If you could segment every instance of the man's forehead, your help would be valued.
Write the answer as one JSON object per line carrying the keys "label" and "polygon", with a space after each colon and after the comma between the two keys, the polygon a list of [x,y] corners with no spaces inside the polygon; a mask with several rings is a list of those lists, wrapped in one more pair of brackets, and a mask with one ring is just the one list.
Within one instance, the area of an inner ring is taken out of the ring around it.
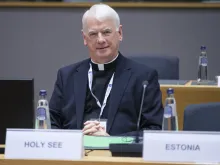
{"label": "man's forehead", "polygon": [[88,28],[88,32],[94,32],[99,31],[112,30],[114,28],[110,27],[105,27],[101,28]]}
{"label": "man's forehead", "polygon": [[110,19],[98,20],[94,18],[89,18],[87,21],[87,29],[90,30],[97,30],[95,31],[100,30],[111,29],[115,28],[115,24],[113,20]]}

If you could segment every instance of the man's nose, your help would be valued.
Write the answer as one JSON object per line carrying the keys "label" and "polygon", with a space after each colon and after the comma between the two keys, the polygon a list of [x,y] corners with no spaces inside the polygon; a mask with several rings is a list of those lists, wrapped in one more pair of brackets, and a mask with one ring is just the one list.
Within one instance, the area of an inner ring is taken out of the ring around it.
{"label": "man's nose", "polygon": [[105,39],[101,33],[98,33],[98,39],[97,40],[99,44],[101,44],[105,42]]}

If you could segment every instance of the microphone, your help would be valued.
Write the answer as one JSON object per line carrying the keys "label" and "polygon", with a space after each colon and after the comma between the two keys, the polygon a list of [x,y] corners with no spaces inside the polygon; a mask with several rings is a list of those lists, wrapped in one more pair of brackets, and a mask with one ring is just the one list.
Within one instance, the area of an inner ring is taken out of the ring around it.
{"label": "microphone", "polygon": [[132,143],[125,144],[117,143],[110,143],[109,148],[112,154],[112,156],[114,156],[119,157],[117,156],[124,157],[142,157],[143,143],[140,142],[140,134],[139,136],[140,127],[141,115],[143,110],[143,106],[146,89],[148,85],[148,81],[145,81],[142,83],[143,89],[141,100],[140,108],[138,116],[137,126],[136,130],[136,134]]}
{"label": "microphone", "polygon": [[140,137],[139,139],[140,134],[139,136],[140,126],[141,117],[143,106],[143,105],[145,94],[146,89],[148,85],[148,81],[143,81],[142,86],[143,86],[143,90],[142,94],[140,107],[138,119],[137,124],[137,133],[135,139],[135,143],[139,143],[140,141]]}

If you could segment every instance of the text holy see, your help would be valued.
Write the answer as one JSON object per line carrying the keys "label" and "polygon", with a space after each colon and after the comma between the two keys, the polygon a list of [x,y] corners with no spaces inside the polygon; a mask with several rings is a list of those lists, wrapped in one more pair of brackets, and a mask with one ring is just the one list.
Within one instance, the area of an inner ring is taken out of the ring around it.
{"label": "text holy see", "polygon": [[[165,150],[170,150],[175,151],[173,150],[188,151],[200,151],[200,146],[197,144],[165,144]],[[62,148],[62,142],[35,142],[31,141],[33,142],[26,142],[28,141],[24,142],[24,147],[27,148],[45,148],[43,147],[52,148]]]}
{"label": "text holy see", "polygon": [[62,148],[63,143],[61,142],[41,142],[29,141],[25,141],[24,143],[24,147],[27,148]]}

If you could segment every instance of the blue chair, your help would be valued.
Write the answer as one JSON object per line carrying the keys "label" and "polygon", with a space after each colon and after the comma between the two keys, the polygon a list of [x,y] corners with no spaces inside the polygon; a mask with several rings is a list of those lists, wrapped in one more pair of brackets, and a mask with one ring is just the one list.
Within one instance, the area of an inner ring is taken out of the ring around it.
{"label": "blue chair", "polygon": [[143,55],[139,56],[135,55],[137,56],[131,56],[127,57],[135,61],[146,65],[151,68],[156,69],[158,73],[159,79],[164,80],[179,80],[179,58],[175,56],[149,56]]}
{"label": "blue chair", "polygon": [[186,107],[184,111],[184,123],[183,130],[188,131],[220,131],[220,103],[203,103],[201,104],[193,104]]}

